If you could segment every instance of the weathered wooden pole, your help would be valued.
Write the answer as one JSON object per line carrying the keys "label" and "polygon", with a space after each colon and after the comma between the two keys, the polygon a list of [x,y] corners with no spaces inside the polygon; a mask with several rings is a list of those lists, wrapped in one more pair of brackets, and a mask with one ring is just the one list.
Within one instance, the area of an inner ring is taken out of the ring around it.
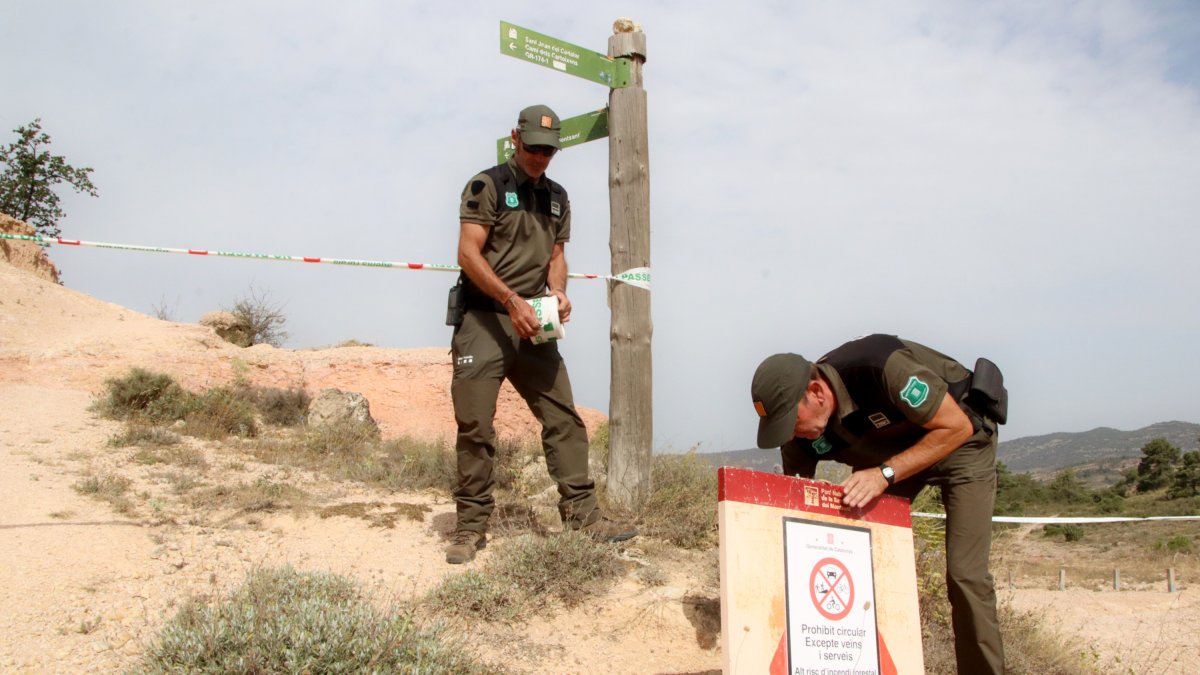
{"label": "weathered wooden pole", "polygon": [[[610,282],[609,293],[611,313],[610,344],[611,355],[610,418],[610,449],[608,475],[608,495],[617,503],[630,508],[638,508],[650,494],[652,461],[652,388],[651,343],[652,331],[650,293],[628,284]],[[646,93],[643,87],[642,70],[646,52],[645,34],[632,21],[620,20],[614,24],[614,34],[608,41],[608,55],[613,58],[627,58],[630,64],[630,86],[611,89],[609,104],[609,142],[610,248],[612,273],[617,274],[633,268],[650,267],[649,180]]]}

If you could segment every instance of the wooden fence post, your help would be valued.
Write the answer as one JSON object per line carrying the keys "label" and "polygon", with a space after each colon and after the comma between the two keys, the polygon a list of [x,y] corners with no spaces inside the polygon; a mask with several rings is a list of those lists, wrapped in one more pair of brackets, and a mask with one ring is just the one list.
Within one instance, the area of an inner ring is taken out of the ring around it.
{"label": "wooden fence post", "polygon": [[[609,297],[611,310],[610,347],[611,352],[610,417],[610,448],[607,489],[614,502],[632,508],[640,506],[650,494],[652,462],[652,393],[650,292],[627,284],[609,282]],[[630,86],[610,89],[609,118],[609,145],[610,247],[612,274],[650,265],[649,184],[646,92],[643,87],[642,67],[646,52],[645,34],[638,28],[625,32],[616,32],[608,41],[609,57],[629,59],[630,65]],[[614,31],[637,27],[623,20],[614,26]]]}

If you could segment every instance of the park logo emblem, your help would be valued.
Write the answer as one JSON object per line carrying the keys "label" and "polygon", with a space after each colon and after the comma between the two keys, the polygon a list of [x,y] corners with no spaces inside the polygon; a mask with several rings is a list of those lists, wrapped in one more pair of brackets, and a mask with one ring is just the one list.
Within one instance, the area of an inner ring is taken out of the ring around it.
{"label": "park logo emblem", "polygon": [[511,208],[516,208],[519,204],[518,195],[513,192],[506,192],[505,195],[506,205]]}
{"label": "park logo emblem", "polygon": [[813,441],[812,442],[812,447],[818,455],[823,455],[833,450],[833,446],[831,442],[822,435]]}
{"label": "park logo emblem", "polygon": [[915,376],[910,376],[906,385],[899,393],[900,397],[913,408],[917,408],[927,400],[930,386]]}

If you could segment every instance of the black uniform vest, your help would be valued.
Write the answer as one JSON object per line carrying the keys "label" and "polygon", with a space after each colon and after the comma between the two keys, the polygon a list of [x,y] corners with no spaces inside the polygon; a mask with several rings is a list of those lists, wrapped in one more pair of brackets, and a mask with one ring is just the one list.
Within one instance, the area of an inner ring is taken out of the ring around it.
{"label": "black uniform vest", "polygon": [[[838,374],[857,407],[855,411],[841,419],[841,426],[854,437],[875,436],[895,446],[911,445],[928,431],[906,419],[903,412],[890,400],[884,376],[885,366],[893,353],[906,347],[897,336],[877,334],[852,341],[823,356],[817,363],[832,367]],[[823,436],[814,441],[795,439],[806,452],[818,457],[846,449],[852,442],[834,433],[831,425]],[[970,376],[961,381],[947,384],[949,396],[961,403],[970,386]],[[978,416],[968,412],[973,425],[978,430]]]}

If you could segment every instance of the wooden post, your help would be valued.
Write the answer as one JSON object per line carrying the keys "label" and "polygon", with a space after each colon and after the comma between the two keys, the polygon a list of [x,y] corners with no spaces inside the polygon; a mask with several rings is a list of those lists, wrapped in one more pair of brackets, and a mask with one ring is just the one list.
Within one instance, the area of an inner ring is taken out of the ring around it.
{"label": "wooden post", "polygon": [[1059,591],[1066,591],[1066,571],[1065,567],[1060,567],[1059,580]]}
{"label": "wooden post", "polygon": [[1176,592],[1175,571],[1173,567],[1167,569],[1168,588],[1167,586],[1168,593],[1172,593]]}
{"label": "wooden post", "polygon": [[1114,568],[1113,575],[1113,587],[1114,591],[1120,591],[1121,587],[1120,572],[1118,568]]}
{"label": "wooden post", "polygon": [[[611,354],[610,415],[610,449],[607,487],[609,496],[614,502],[630,508],[638,508],[650,494],[652,459],[652,393],[650,292],[627,284],[610,282],[609,297],[611,312],[610,345]],[[642,69],[646,52],[645,34],[631,22],[622,20],[614,24],[614,35],[608,39],[608,55],[614,58],[628,58],[630,62],[630,86],[610,90],[609,117],[610,255],[613,275],[633,268],[650,266],[649,184],[646,92],[643,88]]]}

